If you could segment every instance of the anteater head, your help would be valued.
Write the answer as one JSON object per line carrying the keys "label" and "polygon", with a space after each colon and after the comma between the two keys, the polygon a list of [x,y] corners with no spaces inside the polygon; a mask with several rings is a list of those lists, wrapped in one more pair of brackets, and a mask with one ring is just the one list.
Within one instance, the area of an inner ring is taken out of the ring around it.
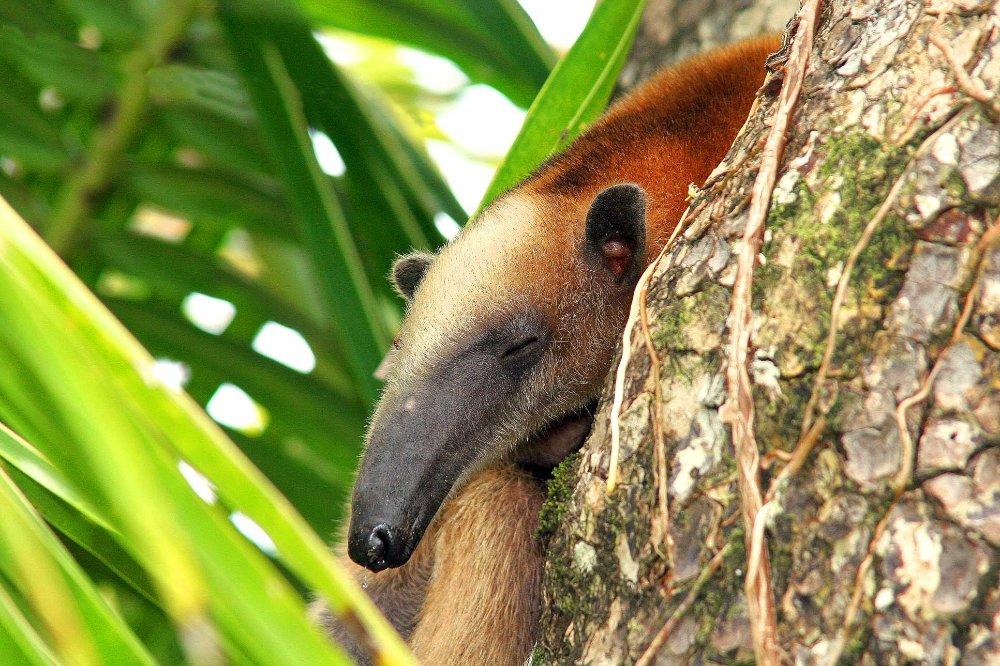
{"label": "anteater head", "polygon": [[627,317],[632,291],[645,265],[645,196],[640,186],[625,183],[564,198],[551,194],[543,195],[524,186],[500,198],[437,255],[411,254],[397,260],[392,280],[408,303],[407,315],[393,350],[384,391],[372,419],[353,497],[348,547],[352,560],[374,571],[405,564],[443,502],[476,470],[503,459],[554,463],[581,443],[590,423],[585,407],[594,400],[611,363],[616,341]]}

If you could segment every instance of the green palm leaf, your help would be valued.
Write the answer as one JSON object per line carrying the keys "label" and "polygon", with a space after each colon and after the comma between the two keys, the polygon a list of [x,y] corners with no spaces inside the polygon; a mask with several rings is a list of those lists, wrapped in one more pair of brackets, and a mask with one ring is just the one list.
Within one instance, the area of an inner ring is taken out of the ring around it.
{"label": "green palm leaf", "polygon": [[[493,190],[512,184],[559,146],[563,128],[574,133],[593,119],[606,99],[638,15],[639,2],[601,3],[580,42],[545,83],[555,59],[517,2],[329,0],[147,3],[101,0],[16,0],[0,4],[0,196],[0,300],[0,430],[0,661],[6,663],[133,662],[344,663],[345,659],[305,617],[306,590],[314,590],[366,628],[387,664],[413,663],[402,645],[323,543],[343,511],[367,416],[380,388],[372,375],[403,313],[385,277],[395,255],[413,247],[433,249],[445,241],[434,222],[441,213],[461,222],[467,215],[384,94],[333,64],[314,37],[316,29],[335,28],[393,39],[453,58],[474,81],[490,83],[524,106],[546,85]],[[244,391],[261,420],[257,427],[224,431],[202,411],[225,384]],[[301,335],[313,360],[300,368],[258,344],[265,328],[276,323]],[[345,166],[332,176],[321,171],[312,140],[321,134],[330,139]],[[210,299],[230,317],[217,328],[206,328],[188,306],[194,296]],[[151,357],[181,363],[185,394],[160,380],[160,365]],[[42,243],[7,202],[56,245],[72,273]]]}

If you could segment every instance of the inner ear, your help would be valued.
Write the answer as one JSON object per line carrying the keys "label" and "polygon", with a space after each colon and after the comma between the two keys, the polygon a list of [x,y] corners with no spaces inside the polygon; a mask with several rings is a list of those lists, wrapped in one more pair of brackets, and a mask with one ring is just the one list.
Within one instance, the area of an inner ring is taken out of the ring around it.
{"label": "inner ear", "polygon": [[391,273],[391,281],[397,292],[408,301],[412,299],[415,292],[424,277],[426,272],[433,260],[433,255],[417,251],[398,257],[393,265]]}
{"label": "inner ear", "polygon": [[645,249],[645,194],[641,187],[633,183],[625,183],[609,187],[598,194],[591,205],[586,218],[586,251],[591,258],[611,273],[617,283],[623,286],[633,287],[643,269],[643,260]]}

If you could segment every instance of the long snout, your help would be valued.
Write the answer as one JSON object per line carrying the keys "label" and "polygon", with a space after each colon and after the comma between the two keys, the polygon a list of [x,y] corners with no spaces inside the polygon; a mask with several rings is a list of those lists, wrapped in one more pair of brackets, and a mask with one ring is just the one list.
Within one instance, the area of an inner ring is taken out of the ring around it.
{"label": "long snout", "polygon": [[476,462],[476,443],[467,425],[469,421],[461,405],[450,404],[429,392],[423,395],[413,394],[383,400],[369,430],[368,442],[353,493],[347,551],[353,561],[373,571],[400,566],[408,561],[434,516],[455,485]]}
{"label": "long snout", "polygon": [[348,535],[348,553],[353,561],[373,571],[400,566],[408,561],[427,527],[451,488],[436,472],[433,457],[400,453],[397,461],[391,461],[388,456],[372,456],[372,449],[392,450],[397,448],[400,443],[373,437],[361,468],[352,497],[350,529]]}

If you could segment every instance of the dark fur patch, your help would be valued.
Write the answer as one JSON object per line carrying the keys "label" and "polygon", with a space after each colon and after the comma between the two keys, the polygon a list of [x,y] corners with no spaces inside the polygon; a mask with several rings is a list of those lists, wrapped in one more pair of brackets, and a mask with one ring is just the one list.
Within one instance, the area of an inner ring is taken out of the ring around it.
{"label": "dark fur patch", "polygon": [[417,251],[399,257],[393,265],[390,278],[393,285],[399,294],[408,301],[410,301],[433,260],[433,255]]}
{"label": "dark fur patch", "polygon": [[603,191],[593,200],[586,219],[586,238],[588,253],[610,271],[620,285],[631,289],[642,270],[645,245],[645,195],[641,187],[632,183],[612,185]]}

